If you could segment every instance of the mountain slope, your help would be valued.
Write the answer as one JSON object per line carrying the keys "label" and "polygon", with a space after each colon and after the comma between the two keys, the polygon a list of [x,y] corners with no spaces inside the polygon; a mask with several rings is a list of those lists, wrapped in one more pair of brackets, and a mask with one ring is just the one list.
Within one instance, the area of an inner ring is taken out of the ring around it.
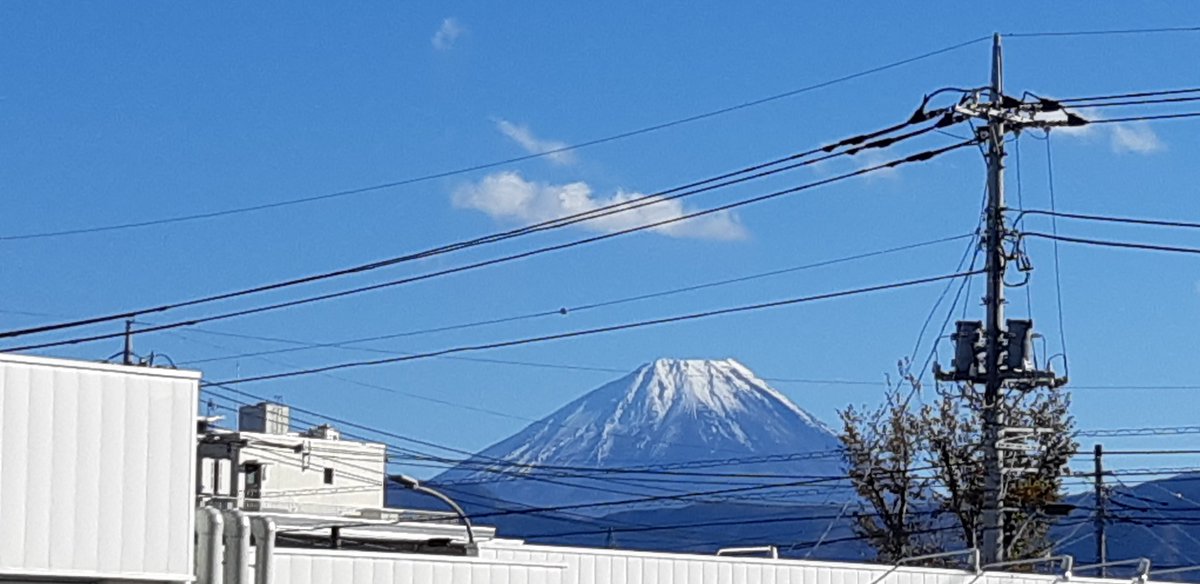
{"label": "mountain slope", "polygon": [[[769,473],[789,478],[762,479],[757,482],[784,482],[842,475],[840,459],[834,451],[840,445],[835,433],[734,360],[687,360],[659,359],[589,393],[430,481],[466,499],[491,499],[493,505],[552,505],[615,500],[645,495],[670,495],[730,486],[731,478],[677,478],[597,472],[586,469],[675,468],[682,466],[692,472],[725,473]],[[792,491],[787,501],[828,499],[830,489],[812,489],[813,494]],[[601,507],[594,514],[607,514],[617,509]],[[739,479],[737,485],[753,484],[751,479]]]}
{"label": "mountain slope", "polygon": [[[1196,565],[1200,555],[1200,474],[1188,473],[1128,486],[1120,483],[1109,486],[1107,508],[1107,526],[1108,556],[1110,560],[1144,557],[1149,558],[1156,569]],[[1095,499],[1092,493],[1081,493],[1068,500],[1078,508],[1052,531],[1052,538],[1060,542],[1057,552],[1074,555],[1080,563],[1092,563],[1096,557],[1094,530],[1092,522]],[[1200,572],[1179,574],[1179,580],[1200,581]],[[1127,571],[1115,567],[1112,573],[1124,575]]]}

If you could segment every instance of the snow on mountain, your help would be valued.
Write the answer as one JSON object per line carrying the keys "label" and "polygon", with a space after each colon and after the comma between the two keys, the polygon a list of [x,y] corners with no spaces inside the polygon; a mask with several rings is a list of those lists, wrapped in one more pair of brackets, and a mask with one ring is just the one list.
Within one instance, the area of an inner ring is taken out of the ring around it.
{"label": "snow on mountain", "polygon": [[[443,473],[431,481],[463,498],[467,504],[489,505],[547,505],[612,500],[637,496],[720,488],[730,484],[730,479],[675,477],[649,481],[643,476],[593,472],[583,479],[579,470],[551,469],[546,467],[604,468],[661,467],[687,463],[700,466],[688,470],[719,473],[748,472],[785,474],[796,479],[762,479],[771,482],[842,475],[841,461],[834,451],[840,442],[830,429],[736,361],[659,359],[592,391],[475,456],[471,461]],[[811,500],[808,490],[828,499],[830,489],[791,489],[788,503],[798,498]],[[603,508],[596,513],[608,513],[617,509]],[[762,493],[770,502],[771,490]]]}

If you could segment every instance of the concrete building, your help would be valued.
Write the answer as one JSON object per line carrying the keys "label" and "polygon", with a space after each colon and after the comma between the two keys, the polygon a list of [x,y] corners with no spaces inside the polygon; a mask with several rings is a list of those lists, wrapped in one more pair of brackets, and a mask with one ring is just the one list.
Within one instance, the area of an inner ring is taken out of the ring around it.
{"label": "concrete building", "polygon": [[313,513],[336,512],[342,509],[378,509],[383,507],[387,460],[385,446],[381,444],[341,440],[340,433],[329,425],[292,433],[288,407],[266,402],[242,407],[239,411],[239,427],[235,432],[209,428],[200,436],[198,448],[199,495],[221,500],[231,500],[239,508]]}

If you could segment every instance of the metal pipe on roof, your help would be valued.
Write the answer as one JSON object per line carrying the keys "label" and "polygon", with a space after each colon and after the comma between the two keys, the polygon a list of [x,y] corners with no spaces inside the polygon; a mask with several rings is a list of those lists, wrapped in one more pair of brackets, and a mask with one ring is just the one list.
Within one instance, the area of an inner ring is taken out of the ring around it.
{"label": "metal pipe on roof", "polygon": [[200,507],[197,511],[196,529],[198,537],[198,542],[196,558],[196,572],[197,584],[222,584],[222,553],[221,549],[224,529],[224,523],[221,511],[211,507]]}
{"label": "metal pipe on roof", "polygon": [[224,551],[224,584],[250,584],[249,569],[249,559],[251,530],[250,519],[246,514],[237,509],[225,510]]}
{"label": "metal pipe on roof", "polygon": [[274,560],[277,527],[273,519],[267,517],[256,517],[251,520],[251,529],[255,542],[255,584],[273,584]]}

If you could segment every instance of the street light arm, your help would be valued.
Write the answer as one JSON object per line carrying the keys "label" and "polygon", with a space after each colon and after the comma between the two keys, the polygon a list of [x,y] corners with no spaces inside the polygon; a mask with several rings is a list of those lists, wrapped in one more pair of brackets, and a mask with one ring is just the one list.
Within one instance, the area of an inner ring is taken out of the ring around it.
{"label": "street light arm", "polygon": [[465,527],[469,544],[474,544],[475,540],[473,531],[473,527],[467,515],[461,507],[454,501],[443,493],[420,484],[415,484],[410,486],[411,490],[432,496],[442,501],[452,508],[458,515],[460,520]]}

